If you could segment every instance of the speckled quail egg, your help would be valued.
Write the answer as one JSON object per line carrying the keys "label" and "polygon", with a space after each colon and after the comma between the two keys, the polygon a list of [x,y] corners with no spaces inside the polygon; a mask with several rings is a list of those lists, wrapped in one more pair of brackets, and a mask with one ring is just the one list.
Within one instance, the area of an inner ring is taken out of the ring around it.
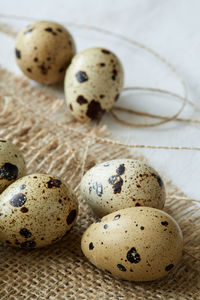
{"label": "speckled quail egg", "polygon": [[75,223],[78,212],[78,205],[77,200],[70,187],[59,179],[59,178],[52,175],[42,174],[35,173],[21,178],[8,187],[0,196],[0,242],[13,247],[30,248],[34,248],[46,246],[59,240],[66,234]]}
{"label": "speckled quail egg", "polygon": [[0,193],[5,189],[13,182],[17,179],[25,175],[26,171],[26,167],[24,159],[22,154],[17,148],[17,147],[10,142],[2,139],[0,139]]}
{"label": "speckled quail egg", "polygon": [[38,82],[47,84],[51,84],[55,83],[64,79],[66,69],[70,63],[72,58],[75,53],[75,46],[74,41],[72,37],[65,27],[59,24],[54,22],[46,21],[39,21],[30,25],[23,30],[19,33],[16,39],[15,51],[17,64],[25,75],[34,80]]}
{"label": "speckled quail egg", "polygon": [[154,208],[146,207],[133,207],[117,211],[106,216],[94,223],[87,229],[83,235],[81,243],[82,251],[91,263],[110,274],[126,280],[135,281],[151,281],[162,277],[168,274],[171,269],[172,271],[181,258],[183,245],[183,239],[181,230],[175,220],[165,212]]}
{"label": "speckled quail egg", "polygon": [[154,207],[160,209],[164,208],[165,198],[165,189],[163,181],[157,172],[150,166],[138,160],[130,159],[116,159],[99,164],[87,171],[81,181],[81,195],[92,208],[97,215],[103,216],[117,210],[129,207],[142,206]]}
{"label": "speckled quail egg", "polygon": [[80,121],[85,122],[94,119],[100,119],[103,113],[111,109],[118,98],[123,86],[124,75],[122,66],[116,55],[107,49],[99,48],[89,48],[76,55],[73,59],[71,64],[67,70],[65,78],[65,93],[67,104],[74,117]]}

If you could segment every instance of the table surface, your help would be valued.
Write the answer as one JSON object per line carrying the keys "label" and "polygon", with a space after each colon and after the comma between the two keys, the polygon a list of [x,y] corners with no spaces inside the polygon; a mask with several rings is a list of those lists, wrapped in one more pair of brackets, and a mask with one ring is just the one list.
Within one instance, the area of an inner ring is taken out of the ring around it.
{"label": "table surface", "polygon": [[[76,42],[78,52],[86,48],[97,46],[107,47],[114,51],[120,58],[123,64],[125,72],[125,86],[137,86],[167,89],[183,95],[183,88],[179,81],[166,65],[144,50],[119,39],[81,27],[76,28],[68,23],[84,24],[98,27],[127,36],[152,48],[173,64],[186,82],[189,98],[199,105],[200,85],[199,86],[200,71],[199,49],[200,45],[199,33],[200,23],[199,13],[200,7],[200,1],[196,0],[169,1],[147,0],[117,0],[113,1],[109,0],[94,1],[90,0],[58,0],[28,1],[0,0],[0,21],[9,23],[17,29],[21,29],[32,22],[32,18],[52,20],[59,22],[66,26],[72,33]],[[199,125],[179,122],[172,122],[158,127],[142,128],[127,127],[117,123],[109,114],[103,117],[101,124],[106,124],[113,137],[126,143],[133,144],[180,146],[200,146],[199,137]],[[200,151],[156,150],[144,149],[138,150],[148,157],[151,164],[161,173],[166,174],[169,179],[190,197],[200,198],[199,186],[200,170]],[[122,93],[119,103],[135,109],[169,115],[175,112],[182,105],[178,99],[155,94],[140,92]],[[0,64],[17,74],[21,74],[15,62],[13,53],[14,39],[0,32]],[[180,116],[199,119],[199,115],[188,105]],[[129,120],[138,121],[133,115]],[[59,96],[65,98],[62,92]],[[23,20],[15,17],[24,17]]]}

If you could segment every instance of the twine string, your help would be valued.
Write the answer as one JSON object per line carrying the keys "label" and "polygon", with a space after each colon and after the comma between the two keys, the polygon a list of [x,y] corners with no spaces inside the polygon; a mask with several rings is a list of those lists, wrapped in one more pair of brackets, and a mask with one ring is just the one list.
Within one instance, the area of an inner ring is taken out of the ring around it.
{"label": "twine string", "polygon": [[[183,118],[177,117],[180,115],[184,108],[186,103],[191,106],[193,106],[196,110],[200,112],[200,106],[197,105],[192,102],[188,99],[183,97],[176,93],[175,93],[162,89],[146,87],[125,87],[122,92],[131,91],[142,91],[149,92],[158,93],[166,95],[169,95],[178,99],[182,101],[182,105],[181,106],[177,112],[171,116],[156,115],[147,112],[143,112],[132,109],[119,106],[114,106],[110,113],[113,117],[115,119],[122,124],[127,126],[138,127],[149,127],[156,126],[172,121],[178,121],[192,123],[200,124],[200,120],[191,118]],[[130,114],[149,117],[149,118],[160,119],[164,121],[161,121],[148,124],[146,123],[139,123],[141,124],[129,122],[122,119],[117,115],[113,112],[116,111],[125,112]]]}

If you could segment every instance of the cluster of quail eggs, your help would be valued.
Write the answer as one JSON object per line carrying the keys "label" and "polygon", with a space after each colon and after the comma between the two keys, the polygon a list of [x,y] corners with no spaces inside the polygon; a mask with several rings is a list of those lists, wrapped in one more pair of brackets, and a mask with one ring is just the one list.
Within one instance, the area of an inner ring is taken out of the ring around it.
{"label": "cluster of quail eggs", "polygon": [[15,51],[16,60],[18,65],[24,74],[30,78],[40,83],[51,84],[64,80],[64,87],[67,105],[73,116],[79,121],[84,122],[96,119],[100,119],[103,114],[111,109],[115,102],[118,98],[123,86],[124,76],[122,64],[116,55],[109,50],[102,48],[89,48],[75,55],[76,48],[74,40],[68,30],[58,23],[46,21],[41,21],[31,24],[19,33],[16,40]]}
{"label": "cluster of quail eggs", "polygon": [[[81,243],[82,251],[91,263],[107,273],[120,278],[132,281],[150,281],[167,275],[177,264],[181,257],[183,245],[183,239],[181,230],[175,220],[163,210],[166,196],[163,180],[153,168],[141,161],[130,159],[116,159],[96,165],[85,174],[81,181],[81,196],[91,207],[98,218],[94,224],[90,225],[83,235]],[[100,118],[103,114],[111,109],[118,98],[123,86],[124,76],[123,68],[117,56],[109,50],[104,48],[89,48],[75,55],[75,43],[70,33],[62,26],[54,22],[41,21],[28,26],[17,37],[15,50],[17,62],[22,71],[30,78],[41,83],[52,84],[64,79],[65,94],[68,107],[74,117],[82,122]],[[17,158],[10,154],[10,160],[4,161],[0,171],[0,178],[2,177],[2,186],[0,180],[0,188],[7,187],[1,195],[0,210],[0,215],[3,220],[0,224],[0,240],[8,245],[28,248],[45,246],[62,238],[76,221],[78,206],[76,198],[68,185],[64,184],[60,179],[54,176],[43,174],[34,174],[23,177],[12,183],[16,179],[24,175],[25,170],[24,161],[18,153],[18,167]]]}
{"label": "cluster of quail eggs", "polygon": [[5,140],[0,140],[0,187],[1,191],[0,198],[0,242],[12,247],[29,248],[36,248],[46,246],[59,240],[66,234],[75,223],[78,213],[78,203],[75,195],[69,186],[59,178],[53,175],[36,173],[30,175],[26,175],[26,169],[25,162],[21,153],[13,144]]}

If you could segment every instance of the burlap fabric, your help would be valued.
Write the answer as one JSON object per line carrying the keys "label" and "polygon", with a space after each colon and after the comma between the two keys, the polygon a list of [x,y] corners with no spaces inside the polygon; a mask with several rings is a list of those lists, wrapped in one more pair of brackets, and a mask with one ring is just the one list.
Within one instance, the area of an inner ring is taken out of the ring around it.
{"label": "burlap fabric", "polygon": [[[62,99],[57,99],[50,89],[46,90],[42,87],[31,87],[28,81],[22,77],[17,77],[3,69],[0,69],[0,137],[8,139],[16,144],[24,154],[27,163],[28,173],[37,172],[51,173],[59,176],[69,183],[76,191],[79,198],[80,213],[77,223],[70,232],[63,240],[46,248],[27,251],[22,249],[11,248],[0,245],[0,299],[28,299],[59,299],[154,299],[200,299],[199,273],[200,267],[199,261],[191,256],[198,257],[198,252],[200,241],[200,231],[198,213],[198,206],[193,202],[168,199],[165,210],[173,216],[179,223],[184,235],[184,252],[182,260],[175,270],[168,277],[149,283],[138,283],[123,281],[112,277],[99,270],[89,263],[81,252],[80,243],[82,232],[96,219],[89,207],[79,196],[78,186],[83,172],[99,162],[120,157],[131,157],[145,159],[136,153],[129,153],[125,147],[107,143],[100,139],[94,138],[107,136],[105,129],[93,124],[80,124],[72,118],[65,107]],[[180,191],[165,179],[168,195],[181,195]]]}

